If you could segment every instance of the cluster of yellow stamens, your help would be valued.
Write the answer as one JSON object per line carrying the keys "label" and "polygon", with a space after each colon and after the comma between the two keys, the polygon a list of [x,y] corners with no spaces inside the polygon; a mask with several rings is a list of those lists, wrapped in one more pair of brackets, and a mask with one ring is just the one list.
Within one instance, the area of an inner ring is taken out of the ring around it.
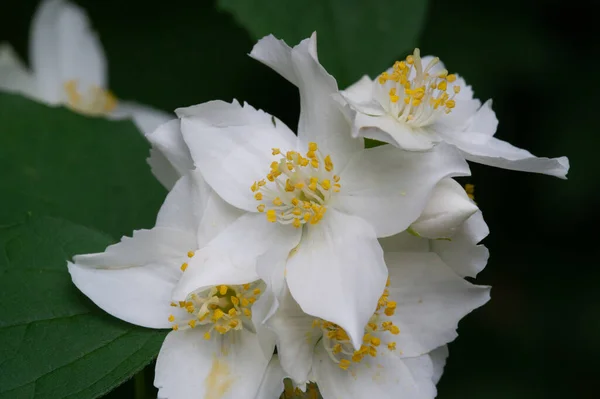
{"label": "cluster of yellow stamens", "polygon": [[168,316],[174,330],[182,330],[204,325],[211,325],[204,335],[205,339],[209,340],[214,329],[220,334],[224,334],[232,330],[242,330],[245,322],[248,327],[252,325],[250,321],[252,314],[251,308],[262,292],[260,281],[249,284],[229,286],[225,285],[214,286],[212,288],[190,294],[185,301],[172,302],[171,306],[179,308],[187,312],[178,312],[179,316],[172,315]]}
{"label": "cluster of yellow stamens", "polygon": [[474,195],[475,187],[473,184],[465,184],[464,188],[469,198],[474,201],[475,197]]}
{"label": "cluster of yellow stamens", "polygon": [[310,142],[305,156],[296,151],[288,151],[284,154],[279,148],[272,148],[272,155],[280,157],[278,161],[273,161],[270,166],[270,170],[265,179],[254,182],[251,186],[254,197],[259,203],[257,210],[266,214],[267,220],[274,223],[291,224],[297,228],[307,223],[316,224],[323,218],[327,209],[326,205],[332,194],[341,190],[340,177],[333,173],[334,165],[329,154],[323,157],[319,151],[316,143]]}
{"label": "cluster of yellow stamens", "polygon": [[117,105],[117,98],[109,91],[96,86],[90,86],[85,93],[81,93],[78,89],[78,82],[75,80],[69,80],[64,85],[64,89],[66,93],[66,105],[73,110],[80,113],[93,116],[105,115],[113,111]]}
{"label": "cluster of yellow stamens", "polygon": [[423,66],[418,47],[412,55],[407,56],[405,60],[395,62],[391,73],[384,72],[379,76],[378,80],[389,97],[389,103],[382,105],[399,120],[416,127],[427,125],[440,113],[450,113],[456,105],[455,96],[460,92],[461,88],[458,84],[450,85],[456,81],[456,75],[450,74],[445,69],[434,74],[430,73],[432,68],[439,62],[439,58],[434,58],[427,65]]}
{"label": "cluster of yellow stamens", "polygon": [[[323,333],[323,343],[331,359],[338,364],[339,367],[347,371],[353,362],[360,363],[366,356],[377,357],[379,347],[382,346],[381,335],[386,332],[393,335],[399,334],[401,330],[390,320],[386,318],[394,315],[397,306],[396,302],[389,300],[389,278],[383,294],[379,299],[376,310],[366,327],[361,346],[358,350],[354,350],[349,337],[345,330],[336,324],[316,318],[313,322],[313,327],[320,327]],[[392,351],[396,350],[396,342],[392,341],[385,342],[388,350]]]}

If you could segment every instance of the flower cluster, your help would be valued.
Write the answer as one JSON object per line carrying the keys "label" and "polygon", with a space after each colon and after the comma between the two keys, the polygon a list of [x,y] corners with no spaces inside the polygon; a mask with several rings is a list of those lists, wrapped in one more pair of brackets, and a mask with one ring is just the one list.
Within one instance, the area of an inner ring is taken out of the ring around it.
{"label": "flower cluster", "polygon": [[[176,110],[176,117],[146,135],[154,148],[148,161],[154,173],[170,191],[151,230],[139,230],[99,253],[76,256],[68,266],[75,285],[105,311],[125,321],[146,327],[171,329],[158,356],[155,384],[162,399],[276,398],[283,390],[283,378],[290,378],[295,388],[314,392],[315,383],[324,398],[433,398],[448,354],[446,344],[456,338],[459,319],[488,301],[490,288],[467,282],[486,266],[488,251],[480,242],[489,231],[473,198],[473,186],[464,188],[452,178],[470,175],[467,160],[510,169],[566,176],[568,160],[540,158],[493,137],[497,124],[490,100],[482,105],[460,76],[448,72],[438,58],[420,56],[419,49],[373,80],[366,77],[342,92],[317,59],[316,34],[293,48],[271,36],[261,39],[249,54],[298,86],[301,99],[300,121],[295,133],[273,115],[238,102],[213,101]],[[365,137],[387,143],[373,148],[365,148]]]}

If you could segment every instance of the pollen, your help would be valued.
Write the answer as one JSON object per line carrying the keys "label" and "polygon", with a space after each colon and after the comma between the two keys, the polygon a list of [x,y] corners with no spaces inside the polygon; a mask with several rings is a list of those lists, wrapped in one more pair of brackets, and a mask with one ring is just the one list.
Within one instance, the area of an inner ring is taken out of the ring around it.
{"label": "pollen", "polygon": [[393,336],[399,334],[400,330],[389,317],[388,313],[395,311],[397,303],[389,299],[389,278],[385,289],[378,301],[375,312],[367,324],[360,348],[355,350],[348,335],[345,330],[336,324],[331,322],[319,319],[315,319],[312,324],[313,328],[320,328],[323,336],[322,342],[332,361],[336,363],[344,370],[351,370],[352,364],[361,363],[366,358],[376,358],[380,355],[379,350],[382,345],[391,351],[396,350],[396,343],[393,339]]}
{"label": "pollen", "polygon": [[274,223],[288,224],[295,228],[300,228],[307,223],[313,225],[319,223],[326,214],[328,203],[332,195],[341,191],[340,176],[333,174],[334,164],[331,155],[322,155],[316,142],[310,142],[307,146],[307,151],[303,154],[296,151],[283,151],[278,148],[272,148],[272,155],[278,157],[278,161],[272,161],[266,178],[252,183],[250,187],[253,196],[259,203],[257,207],[258,212],[264,213],[269,222]]}
{"label": "pollen", "polygon": [[391,72],[383,72],[377,80],[385,91],[380,98],[389,98],[381,104],[398,120],[415,127],[421,127],[432,123],[441,115],[449,114],[456,106],[455,96],[460,92],[461,88],[456,82],[458,77],[454,74],[449,74],[446,69],[434,74],[433,69],[439,62],[438,58],[432,59],[427,65],[423,65],[418,47],[412,54],[406,57],[405,61],[395,62]]}
{"label": "pollen", "polygon": [[82,114],[94,116],[102,116],[110,113],[117,107],[117,99],[111,92],[97,86],[90,86],[85,92],[79,91],[78,80],[68,80],[63,86],[65,97],[65,102],[66,106],[73,110]]}
{"label": "pollen", "polygon": [[210,339],[213,330],[220,334],[225,334],[231,331],[238,331],[244,329],[244,323],[251,322],[251,307],[263,291],[264,282],[256,281],[252,283],[241,285],[218,285],[208,289],[190,294],[185,301],[173,302],[171,306],[179,307],[182,311],[179,316],[171,314],[168,318],[174,331],[205,327],[204,339]]}

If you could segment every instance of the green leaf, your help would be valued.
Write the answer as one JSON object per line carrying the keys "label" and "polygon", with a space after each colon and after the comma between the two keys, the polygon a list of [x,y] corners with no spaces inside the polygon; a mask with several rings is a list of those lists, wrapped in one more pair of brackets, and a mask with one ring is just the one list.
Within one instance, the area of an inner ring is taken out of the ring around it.
{"label": "green leaf", "polygon": [[390,67],[396,56],[409,52],[414,47],[424,21],[428,2],[424,0],[381,0],[369,2],[360,0],[308,0],[304,1],[290,0],[218,0],[218,6],[232,13],[242,25],[246,27],[254,38],[258,39],[271,33],[292,45],[310,36],[313,31],[318,31],[319,58],[324,65],[337,79],[342,88],[352,83],[365,74],[373,76]]}
{"label": "green leaf", "polygon": [[0,227],[0,244],[3,249],[0,253],[0,342],[0,399],[78,399],[98,397],[129,378],[155,357],[165,336],[165,331],[145,329],[123,322],[104,313],[80,293],[71,282],[65,262],[75,254],[101,251],[113,241],[108,236],[63,220],[47,217],[33,218],[11,226]]}
{"label": "green leaf", "polygon": [[130,121],[110,121],[103,118],[93,118],[73,113],[66,109],[49,107],[15,95],[0,93],[0,167],[2,174],[0,225],[23,221],[27,214],[55,216],[105,232],[117,237],[128,234],[133,230],[153,226],[157,212],[165,196],[165,191],[152,175],[146,161],[149,149],[148,144]]}

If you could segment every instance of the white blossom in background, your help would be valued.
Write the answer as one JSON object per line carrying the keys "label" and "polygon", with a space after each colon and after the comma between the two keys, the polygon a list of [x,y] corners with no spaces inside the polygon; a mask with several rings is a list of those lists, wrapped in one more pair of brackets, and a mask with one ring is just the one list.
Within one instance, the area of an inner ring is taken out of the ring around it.
{"label": "white blossom in background", "polygon": [[[473,276],[484,267],[487,260],[487,249],[478,243],[487,233],[484,229],[472,235],[471,218],[481,214],[459,184],[451,179],[444,179],[437,185],[427,206],[418,220],[413,223],[411,233],[405,232],[382,240],[389,275],[388,282],[369,321],[365,326],[360,348],[353,348],[347,332],[337,324],[305,314],[285,287],[278,308],[266,324],[276,333],[278,353],[283,369],[298,385],[310,381],[316,382],[324,398],[363,398],[371,395],[383,398],[435,398],[436,392],[435,385],[441,376],[447,352],[445,345],[457,337],[456,329],[460,319],[489,300],[489,287],[473,285],[462,278],[463,274]],[[450,248],[437,249],[431,244],[441,238]],[[417,230],[432,237],[417,237]],[[454,269],[457,261],[462,262],[459,270]]]}
{"label": "white blossom in background", "polygon": [[[213,268],[210,259],[217,260],[228,255],[219,250],[219,236],[241,213],[222,201],[205,183],[198,172],[192,172],[179,180],[167,197],[158,215],[154,229],[136,231],[132,238],[124,237],[121,242],[110,246],[102,253],[79,255],[68,266],[73,281],[78,288],[101,308],[112,315],[130,323],[150,328],[171,328],[160,350],[156,367],[155,385],[159,390],[158,397],[166,399],[212,398],[231,399],[277,397],[272,392],[281,392],[283,373],[277,359],[273,359],[274,341],[271,333],[263,328],[261,323],[270,307],[271,296],[264,292],[265,284],[259,280],[252,267],[241,268],[242,272],[234,274],[223,274]],[[203,278],[194,278],[198,285],[186,291],[182,298],[173,298],[173,292],[179,290],[185,275],[195,269],[203,269]]]}
{"label": "white blossom in background", "polygon": [[79,7],[65,0],[43,0],[36,11],[30,28],[29,57],[31,69],[27,69],[7,43],[0,44],[0,90],[18,93],[51,105],[64,105],[79,113],[95,116],[105,116],[112,119],[121,119],[132,118],[137,127],[145,134],[151,132],[160,124],[172,118],[169,114],[137,103],[119,100],[108,90],[106,57],[96,34],[91,28],[85,12]]}
{"label": "white blossom in background", "polygon": [[493,137],[498,124],[490,99],[482,105],[464,79],[456,74],[450,74],[439,59],[429,56],[421,58],[418,48],[413,54],[372,80],[366,75],[342,92],[343,104],[347,103],[352,111],[353,135],[379,140],[407,150],[415,151],[428,150],[437,143],[444,141],[457,147],[469,161],[512,170],[540,173],[566,178],[570,163],[566,157],[554,158],[538,158],[529,152]]}
{"label": "white blossom in background", "polygon": [[[246,104],[215,101],[177,110],[181,132],[173,143],[162,142],[162,148],[181,149],[181,136],[189,149],[195,166],[219,196],[245,214],[219,237],[230,246],[226,251],[233,261],[221,262],[219,269],[232,274],[240,272],[241,265],[235,259],[248,259],[258,254],[256,273],[277,292],[287,283],[292,295],[306,313],[338,324],[347,331],[354,345],[359,348],[365,325],[372,316],[387,279],[387,270],[377,237],[389,236],[404,230],[419,217],[437,183],[448,176],[469,175],[468,166],[458,151],[449,146],[440,145],[426,153],[400,151],[390,145],[364,150],[362,139],[351,138],[349,123],[332,95],[337,92],[337,83],[317,61],[315,37],[305,40],[292,49],[282,42],[270,36],[258,42],[251,54],[299,85],[302,107],[297,136],[279,120]],[[189,273],[189,288],[198,285]],[[180,151],[181,159],[186,159],[186,151]]]}

